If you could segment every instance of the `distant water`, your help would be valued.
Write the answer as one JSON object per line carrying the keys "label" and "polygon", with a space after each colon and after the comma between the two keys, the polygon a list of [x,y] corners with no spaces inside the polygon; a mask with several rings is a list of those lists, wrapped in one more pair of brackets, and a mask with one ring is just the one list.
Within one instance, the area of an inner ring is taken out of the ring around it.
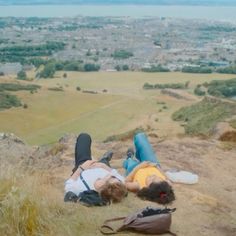
{"label": "distant water", "polygon": [[219,6],[179,6],[137,5],[41,5],[43,6],[38,5],[36,6],[0,6],[0,17],[5,17],[9,16],[14,17],[65,17],[86,16],[111,16],[115,17],[120,16],[126,16],[138,18],[141,17],[169,17],[178,18],[197,19],[218,20],[236,22],[236,6],[229,7]]}

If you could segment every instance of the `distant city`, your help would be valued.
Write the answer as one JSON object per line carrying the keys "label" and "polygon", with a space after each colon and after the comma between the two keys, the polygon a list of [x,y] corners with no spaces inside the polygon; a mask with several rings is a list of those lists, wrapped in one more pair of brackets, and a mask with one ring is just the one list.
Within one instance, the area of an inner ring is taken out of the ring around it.
{"label": "distant city", "polygon": [[[235,64],[236,52],[236,27],[234,24],[201,20],[195,20],[173,19],[164,17],[160,18],[135,19],[124,17],[113,18],[107,17],[79,17],[75,18],[0,18],[0,63],[19,63],[18,65],[14,64],[14,70],[9,69],[9,64],[5,65],[0,70],[6,74],[21,70],[22,66],[29,65],[33,65],[37,67],[41,64],[50,63],[52,59],[65,63],[60,68],[66,68],[66,70],[81,70],[80,66],[87,64],[93,65],[92,70],[136,70],[161,71],[165,70],[170,71],[181,71],[190,66],[195,69],[203,69],[207,72],[219,71],[223,67],[231,66]],[[71,65],[67,65],[69,61]]]}
{"label": "distant city", "polygon": [[52,5],[52,4],[56,5],[61,4],[65,5],[74,4],[105,4],[103,5],[110,4],[142,4],[146,5],[150,4],[157,5],[212,5],[223,5],[221,6],[230,5],[236,5],[236,1],[234,0],[66,0],[68,1],[62,0],[0,0],[0,5]]}

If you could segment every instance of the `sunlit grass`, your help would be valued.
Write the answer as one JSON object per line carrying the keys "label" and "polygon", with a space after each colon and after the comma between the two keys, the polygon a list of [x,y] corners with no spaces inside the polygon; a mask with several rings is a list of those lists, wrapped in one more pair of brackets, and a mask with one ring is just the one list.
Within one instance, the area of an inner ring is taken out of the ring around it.
{"label": "sunlit grass", "polygon": [[[162,94],[158,91],[148,91],[142,89],[143,84],[147,82],[154,84],[157,83],[168,83],[179,82],[184,83],[190,80],[190,86],[187,91],[191,93],[196,85],[214,79],[227,79],[232,77],[231,75],[213,74],[206,75],[179,73],[152,73],[130,72],[98,72],[94,73],[68,72],[68,79],[62,79],[63,72],[56,73],[56,78],[33,81],[33,83],[41,85],[42,89],[32,95],[30,92],[18,92],[14,93],[21,98],[23,104],[27,104],[28,108],[24,109],[23,107],[10,109],[0,112],[0,130],[3,132],[11,132],[24,139],[27,143],[41,145],[56,142],[60,137],[66,133],[77,133],[85,131],[90,133],[98,140],[104,140],[106,137],[128,131],[137,127],[150,125],[155,129],[159,136],[174,135],[179,133],[183,133],[183,128],[178,123],[174,123],[171,118],[171,114],[183,106],[190,105],[192,101],[178,100]],[[76,91],[77,85],[83,90],[97,91],[99,94],[89,94]],[[48,90],[49,87],[62,86],[64,91],[57,92]],[[157,103],[160,102],[165,102],[165,110],[162,105]],[[13,80],[4,77],[2,81]],[[102,91],[106,89],[106,94]]]}
{"label": "sunlit grass", "polygon": [[[63,202],[63,187],[55,177],[47,171],[32,171],[24,168],[24,172],[20,165],[10,167],[1,165],[0,179],[0,235],[9,236],[17,235],[28,236],[47,235],[51,236],[56,235],[63,236],[68,235],[72,236],[81,235],[102,235],[99,230],[100,227],[105,220],[115,216],[125,216],[141,205],[144,206],[146,202],[140,203],[140,201],[134,201],[134,196],[131,194],[128,198],[124,200],[123,204],[115,204],[104,207],[95,207],[89,208],[79,204]],[[58,189],[58,183],[62,188]]]}

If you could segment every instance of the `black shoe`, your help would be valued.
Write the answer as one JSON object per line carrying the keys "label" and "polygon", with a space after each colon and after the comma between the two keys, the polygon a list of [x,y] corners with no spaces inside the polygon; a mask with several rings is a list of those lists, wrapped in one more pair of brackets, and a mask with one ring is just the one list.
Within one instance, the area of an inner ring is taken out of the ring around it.
{"label": "black shoe", "polygon": [[126,153],[127,157],[127,160],[128,158],[132,158],[134,155],[134,150],[131,146],[130,149],[129,147]]}
{"label": "black shoe", "polygon": [[113,154],[114,153],[110,150],[106,152],[102,157],[99,162],[101,162],[109,166],[110,168],[110,163],[109,163],[112,158]]}
{"label": "black shoe", "polygon": [[101,159],[107,159],[105,160],[110,161],[111,160],[113,155],[113,151],[110,150],[108,151],[103,155]]}

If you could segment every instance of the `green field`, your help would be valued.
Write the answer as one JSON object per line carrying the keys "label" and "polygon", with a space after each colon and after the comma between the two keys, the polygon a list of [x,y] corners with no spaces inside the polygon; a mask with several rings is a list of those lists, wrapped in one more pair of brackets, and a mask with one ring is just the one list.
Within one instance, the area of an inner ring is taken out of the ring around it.
{"label": "green field", "polygon": [[[22,107],[5,110],[0,112],[0,132],[13,132],[30,144],[46,144],[56,142],[64,133],[78,133],[83,131],[91,133],[95,139],[102,140],[109,136],[127,131],[141,126],[145,127],[150,126],[157,135],[162,136],[172,136],[185,131],[177,122],[173,122],[171,118],[172,113],[183,106],[189,105],[194,102],[163,95],[157,90],[143,90],[142,87],[145,82],[153,84],[160,83],[173,83],[190,81],[190,86],[187,92],[192,93],[195,86],[198,84],[215,79],[226,79],[233,78],[233,75],[213,74],[160,73],[124,72],[97,72],[91,73],[69,72],[66,80],[62,78],[63,72],[56,74],[56,78],[27,82],[41,85],[42,89],[32,95],[29,91],[11,92],[20,98],[24,104],[28,105],[27,110]],[[90,94],[75,90],[78,85],[83,90],[95,91],[99,93],[96,94]],[[51,91],[47,88],[58,87],[62,86],[64,91]],[[3,77],[0,81],[11,81],[15,81],[10,78]],[[33,72],[29,72],[29,77],[33,77]],[[108,92],[102,92],[105,88]],[[166,104],[157,104],[162,102]]]}

